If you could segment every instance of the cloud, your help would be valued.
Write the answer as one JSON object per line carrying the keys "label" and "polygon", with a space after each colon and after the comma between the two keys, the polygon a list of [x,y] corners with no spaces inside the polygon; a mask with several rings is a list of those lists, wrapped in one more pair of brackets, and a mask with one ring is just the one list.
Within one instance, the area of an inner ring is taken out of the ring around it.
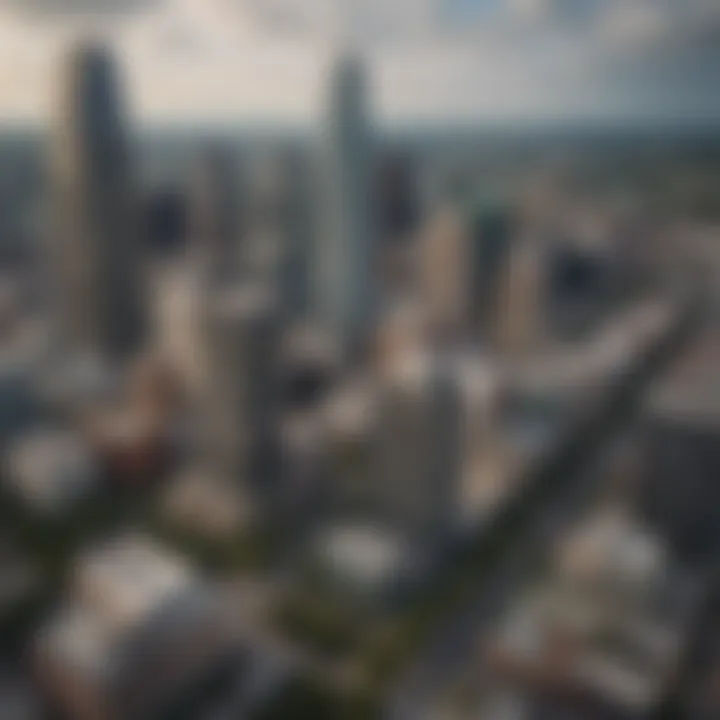
{"label": "cloud", "polygon": [[[48,39],[60,26],[76,24],[71,18],[89,11],[141,16],[129,23],[112,23],[110,35],[119,51],[140,110],[147,116],[184,117],[199,113],[221,117],[260,115],[306,118],[317,113],[326,81],[325,65],[329,46],[343,36],[364,49],[373,73],[374,103],[381,118],[410,120],[462,118],[614,116],[634,113],[720,116],[712,75],[720,76],[720,0],[0,0],[0,64],[6,59],[28,82],[16,81],[0,100],[0,115],[3,108],[15,104],[19,111],[31,105],[34,78],[46,72]],[[3,8],[33,8],[50,18],[42,23],[11,22]],[[53,19],[71,17],[67,24]]]}
{"label": "cloud", "polygon": [[0,0],[0,8],[5,8],[17,14],[26,16],[39,17],[88,16],[98,15],[103,16],[113,15],[117,16],[155,8],[161,4],[164,0]]}
{"label": "cloud", "polygon": [[[297,75],[293,65],[320,67],[314,54],[331,38],[346,38],[364,48],[372,66],[376,105],[384,117],[470,117],[657,114],[695,115],[711,113],[714,93],[706,91],[709,75],[720,66],[720,31],[720,2],[716,0],[201,0],[223,10],[244,27],[241,43],[228,39],[225,45],[243,47],[245,56],[236,63],[238,68],[250,64],[259,75],[267,65],[278,80],[287,76],[286,96],[290,99],[297,79],[297,87],[323,85],[312,69],[312,82]],[[283,51],[284,44],[295,46],[299,55]],[[217,37],[217,31],[208,29],[208,36]]]}

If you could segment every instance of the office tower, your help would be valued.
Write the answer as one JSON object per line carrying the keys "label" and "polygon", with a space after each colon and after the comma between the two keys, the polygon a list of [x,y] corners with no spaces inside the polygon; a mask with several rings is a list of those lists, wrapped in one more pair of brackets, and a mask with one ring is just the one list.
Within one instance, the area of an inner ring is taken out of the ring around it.
{"label": "office tower", "polygon": [[191,201],[190,235],[196,251],[203,279],[209,287],[231,283],[239,279],[242,273],[241,240],[243,214],[241,182],[237,159],[230,149],[218,146],[208,150],[200,157],[194,178]]}
{"label": "office tower", "polygon": [[491,343],[496,338],[498,315],[501,305],[501,294],[507,271],[515,229],[515,222],[511,209],[500,203],[490,203],[486,201],[478,204],[471,211],[470,229],[472,248],[471,258],[472,286],[473,297],[472,304],[472,321],[479,338],[486,343]]}
{"label": "office tower", "polygon": [[523,354],[535,350],[545,335],[547,296],[547,260],[543,239],[533,235],[526,235],[518,239],[511,251],[509,263],[500,292],[497,322],[497,342],[500,350],[513,354]]}
{"label": "office tower", "polygon": [[443,340],[460,337],[469,327],[472,292],[472,249],[469,237],[458,209],[447,205],[438,209],[430,219],[421,239],[419,265],[419,278],[420,294],[423,299],[431,332],[435,338]]}
{"label": "office tower", "polygon": [[311,281],[310,272],[313,260],[311,253],[311,200],[312,184],[308,180],[307,165],[299,151],[294,148],[284,148],[270,157],[263,157],[254,170],[248,193],[250,200],[249,214],[251,227],[247,239],[247,257],[251,276],[256,279],[264,278],[272,285],[277,287],[280,309],[284,318],[291,321],[304,319],[309,307]]}
{"label": "office tower", "polygon": [[374,467],[373,478],[378,496],[380,514],[401,530],[424,540],[434,541],[446,538],[451,531],[457,514],[462,461],[461,399],[457,383],[449,367],[435,358],[422,354],[414,354],[390,370],[382,381],[372,463]]}
{"label": "office tower", "polygon": [[563,241],[554,243],[548,254],[548,312],[553,334],[560,336],[577,335],[587,330],[600,317],[607,311],[612,292],[612,285],[620,276],[609,259],[602,254],[582,247],[578,244]]}
{"label": "office tower", "polygon": [[16,328],[12,328],[9,336],[3,338],[2,347],[0,354],[0,439],[3,443],[13,436],[31,427],[41,418],[45,408],[41,385],[46,359],[48,355],[48,339],[41,324],[21,322]]}
{"label": "office tower", "polygon": [[417,180],[414,166],[404,153],[394,152],[384,156],[375,178],[374,189],[375,194],[374,201],[377,208],[378,256],[378,270],[381,296],[392,300],[413,290],[414,275],[414,242],[418,229],[420,214]]}
{"label": "office tower", "polygon": [[717,393],[713,391],[719,382],[720,332],[709,322],[682,353],[662,379],[654,385],[643,414],[642,431],[646,459],[638,505],[642,517],[667,538],[674,552],[686,562],[702,564],[716,555],[720,547],[720,488],[717,479],[720,468],[720,435],[717,421],[720,411]]}
{"label": "office tower", "polygon": [[154,303],[154,318],[156,325],[156,345],[172,362],[187,390],[194,396],[201,392],[207,373],[207,365],[204,329],[207,299],[210,293],[207,280],[198,265],[193,263],[173,263],[155,274]]}
{"label": "office tower", "polygon": [[126,123],[112,55],[104,48],[84,45],[77,48],[68,62],[63,81],[61,110],[56,122],[52,172],[58,227],[53,260],[59,285],[62,320],[70,342],[84,350],[96,351],[113,358],[121,358],[135,351],[143,339],[146,321],[142,281],[141,243],[126,135]]}
{"label": "office tower", "polygon": [[244,205],[242,201],[241,180],[237,161],[232,151],[221,146],[214,146],[203,151],[196,162],[190,190],[188,227],[190,243],[189,261],[165,266],[162,271],[155,274],[154,305],[158,345],[172,361],[192,396],[201,393],[208,376],[208,364],[204,331],[208,304],[213,294],[234,286],[247,274],[241,255],[241,232],[244,226]]}
{"label": "office tower", "polygon": [[359,59],[344,56],[333,68],[329,117],[323,130],[321,208],[324,220],[318,253],[319,284],[319,311],[322,319],[352,352],[362,347],[367,334],[371,331],[378,300],[376,289],[376,245],[372,218],[371,197],[370,158],[372,150],[366,116],[364,71]]}
{"label": "office tower", "polygon": [[[506,389],[493,365],[481,363],[474,352],[459,353],[453,360],[452,370],[459,389],[462,413],[462,443],[461,455],[463,462],[463,493],[469,498],[482,491],[487,479],[485,469],[491,464],[492,456],[497,456],[501,441],[502,427],[500,423],[502,408],[506,394]],[[466,499],[462,505],[471,505]],[[465,510],[472,511],[470,506]]]}
{"label": "office tower", "polygon": [[255,285],[216,293],[210,297],[205,321],[208,367],[206,398],[210,420],[211,450],[223,469],[244,480],[263,483],[271,473],[278,458],[279,410],[280,385],[278,348],[280,324],[276,300],[271,292]]}
{"label": "office tower", "polygon": [[173,257],[179,254],[185,247],[188,238],[189,198],[186,189],[169,186],[155,188],[146,194],[143,205],[144,224],[148,248],[154,253],[162,257]]}
{"label": "office tower", "polygon": [[297,324],[288,332],[284,333],[281,353],[282,359],[282,387],[283,405],[292,410],[310,409],[320,404],[337,382],[342,368],[342,358],[339,349],[334,341],[319,328],[309,325]]}
{"label": "office tower", "polygon": [[427,318],[424,306],[413,298],[404,297],[390,305],[379,323],[374,351],[374,361],[379,369],[390,368],[399,362],[403,362],[408,356],[422,351],[427,344],[429,335]]}
{"label": "office tower", "polygon": [[377,196],[379,233],[385,245],[408,240],[416,229],[420,212],[417,183],[413,165],[407,157],[397,152],[384,158],[378,173],[376,190]]}

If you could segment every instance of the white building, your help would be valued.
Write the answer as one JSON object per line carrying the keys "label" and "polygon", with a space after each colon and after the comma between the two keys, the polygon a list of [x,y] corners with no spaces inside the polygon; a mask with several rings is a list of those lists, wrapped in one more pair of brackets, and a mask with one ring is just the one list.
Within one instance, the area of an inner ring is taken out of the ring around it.
{"label": "white building", "polygon": [[80,437],[69,431],[50,429],[40,429],[19,437],[9,449],[7,463],[7,482],[10,492],[17,497],[32,511],[41,515],[62,517],[73,511],[77,506],[98,492],[101,478],[98,460]]}
{"label": "white building", "polygon": [[702,583],[673,563],[663,542],[625,512],[610,507],[580,522],[560,543],[550,573],[520,596],[500,623],[495,638],[486,644],[487,681],[525,699],[526,708],[553,717],[583,718],[607,717],[644,718],[659,706],[676,681],[702,598]]}
{"label": "white building", "polygon": [[206,335],[208,362],[208,374],[206,396],[209,416],[212,450],[222,461],[230,472],[246,479],[255,473],[259,456],[273,445],[279,436],[280,370],[279,361],[280,321],[274,294],[256,286],[247,286],[216,293],[210,299],[206,319]]}
{"label": "white building", "polygon": [[41,685],[61,710],[80,720],[111,720],[115,718],[153,718],[190,686],[200,680],[233,650],[235,641],[228,630],[216,596],[181,560],[139,536],[127,536],[114,541],[80,558],[76,564],[66,603],[40,632],[37,639],[37,667]]}

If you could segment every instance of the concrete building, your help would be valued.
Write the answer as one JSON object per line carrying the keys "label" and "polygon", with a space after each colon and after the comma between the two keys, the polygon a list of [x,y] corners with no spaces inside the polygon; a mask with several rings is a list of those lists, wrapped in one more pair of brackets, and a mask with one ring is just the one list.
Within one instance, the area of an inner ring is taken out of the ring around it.
{"label": "concrete building", "polygon": [[496,341],[499,351],[513,355],[526,355],[538,349],[547,337],[548,305],[548,258],[542,238],[528,235],[519,238],[511,250],[505,275],[502,279],[497,310]]}
{"label": "concrete building", "polygon": [[483,519],[499,495],[486,485],[494,483],[496,477],[488,475],[484,456],[496,438],[497,384],[489,370],[461,355],[442,357],[425,352],[415,352],[382,367],[379,377],[350,385],[335,394],[327,406],[328,437],[332,502],[328,520],[315,538],[315,558],[335,584],[356,597],[382,601],[396,597],[427,579],[450,544]]}
{"label": "concrete building", "polygon": [[420,203],[417,172],[415,165],[407,153],[395,152],[383,157],[377,177],[378,227],[384,246],[408,241],[416,231],[420,212]]}
{"label": "concrete building", "polygon": [[23,556],[14,545],[3,539],[0,543],[0,628],[6,629],[8,621],[11,622],[16,618],[15,613],[21,608],[32,602],[43,590],[43,577],[40,569],[35,562]]}
{"label": "concrete building", "polygon": [[359,59],[348,56],[339,59],[332,71],[329,114],[323,130],[321,154],[321,214],[324,220],[317,252],[319,313],[324,322],[351,351],[363,344],[365,335],[372,329],[379,299],[377,295],[376,241],[372,213],[370,168],[372,147],[366,113],[364,67]]}
{"label": "concrete building", "polygon": [[190,235],[194,252],[197,256],[201,275],[208,288],[235,282],[242,276],[243,267],[242,252],[242,236],[247,225],[246,210],[239,161],[231,148],[217,146],[206,151],[198,160],[193,181],[190,216]]}
{"label": "concrete building", "polygon": [[55,124],[52,159],[52,187],[57,222],[52,255],[53,275],[59,279],[59,313],[69,343],[83,351],[96,350],[111,357],[123,357],[136,351],[143,340],[146,328],[142,251],[124,111],[112,56],[103,47],[82,45],[76,48],[68,62],[61,82],[62,98]]}
{"label": "concrete building", "polygon": [[248,286],[213,294],[210,298],[206,322],[206,337],[208,361],[208,379],[205,397],[209,420],[211,452],[232,476],[257,483],[277,474],[280,447],[279,439],[280,383],[279,346],[280,321],[274,294],[259,287]]}
{"label": "concrete building", "polygon": [[25,505],[30,512],[54,518],[64,518],[79,505],[97,493],[102,479],[99,462],[88,445],[78,436],[69,431],[51,429],[35,430],[18,438],[9,449],[6,469],[8,490]]}
{"label": "concrete building", "polygon": [[451,374],[431,357],[420,354],[407,358],[405,363],[395,367],[384,381],[380,392],[373,455],[373,481],[376,485],[381,510],[388,513],[390,522],[421,538],[448,536],[456,516],[462,459],[461,454],[461,396]]}
{"label": "concrete building", "polygon": [[307,324],[297,324],[283,333],[281,354],[283,370],[283,404],[291,410],[311,408],[321,403],[336,383],[342,370],[342,354],[341,349],[331,336],[319,327]]}
{"label": "concrete building", "polygon": [[[498,691],[516,708],[515,718],[543,717],[602,720],[639,720],[658,710],[675,683],[704,594],[702,581],[672,561],[661,539],[620,509],[607,508],[582,521],[561,540],[549,572],[518,598],[499,625],[483,654],[487,682],[496,703]],[[476,716],[492,718],[491,701]]]}
{"label": "concrete building", "polygon": [[470,265],[472,297],[472,324],[480,340],[487,344],[495,342],[497,335],[498,318],[502,305],[502,294],[516,232],[516,221],[512,208],[505,203],[484,200],[474,204],[469,211],[468,231],[472,250],[468,258]]}
{"label": "concrete building", "polygon": [[165,268],[156,274],[154,298],[154,317],[156,344],[160,351],[170,357],[186,388],[194,397],[200,393],[207,378],[207,360],[204,336],[207,307],[208,290],[197,267],[188,263],[180,263]]}
{"label": "concrete building", "polygon": [[171,527],[189,536],[220,543],[233,543],[251,528],[254,521],[252,504],[239,485],[221,477],[210,468],[191,466],[182,472],[173,482],[163,497],[161,513],[163,521]]}
{"label": "concrete building", "polygon": [[247,260],[252,279],[265,278],[268,283],[277,288],[280,307],[284,319],[289,322],[305,320],[311,309],[312,273],[314,259],[312,197],[315,187],[315,178],[309,174],[310,167],[308,161],[297,148],[283,148],[274,155],[262,158],[255,164],[248,189],[250,208],[250,228],[247,239]]}
{"label": "concrete building", "polygon": [[462,532],[464,523],[478,522],[490,491],[485,485],[494,481],[488,473],[488,460],[498,439],[498,417],[501,389],[495,374],[475,358],[459,353],[443,356],[415,352],[393,367],[387,368],[378,388],[376,413],[372,439],[370,485],[375,487],[377,504],[381,515],[421,540],[445,541]]}
{"label": "concrete building", "polygon": [[44,409],[53,417],[63,420],[81,417],[101,406],[106,406],[118,401],[122,390],[121,375],[117,368],[103,359],[99,354],[86,352],[63,354],[46,358],[36,384]]}
{"label": "concrete building", "polygon": [[720,493],[716,479],[720,467],[719,436],[720,404],[715,389],[719,381],[718,366],[720,359],[720,333],[712,322],[701,331],[695,340],[651,390],[644,415],[643,429],[645,445],[644,487],[640,498],[641,510],[648,520],[669,538],[675,551],[690,561],[711,560],[720,546]]}
{"label": "concrete building", "polygon": [[470,323],[473,298],[473,257],[471,241],[459,209],[448,204],[437,209],[426,225],[421,237],[418,273],[420,295],[424,305],[432,335],[439,340],[457,339],[467,333]]}
{"label": "concrete building", "polygon": [[99,720],[156,718],[190,688],[203,680],[237,650],[217,598],[211,589],[180,560],[140,536],[125,536],[87,553],[77,560],[65,603],[39,632],[36,641],[36,666],[40,685],[57,709],[79,720]]}
{"label": "concrete building", "polygon": [[43,364],[47,354],[47,336],[37,328],[24,326],[0,341],[0,437],[3,441],[25,431],[38,421],[42,414],[43,406],[42,393],[38,385],[38,380],[42,375]]}

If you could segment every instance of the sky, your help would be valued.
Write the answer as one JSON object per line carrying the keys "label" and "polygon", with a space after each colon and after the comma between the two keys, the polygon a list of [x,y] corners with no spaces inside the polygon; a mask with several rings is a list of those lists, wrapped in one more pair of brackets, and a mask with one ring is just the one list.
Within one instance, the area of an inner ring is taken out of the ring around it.
{"label": "sky", "polygon": [[141,122],[308,122],[321,111],[329,69],[338,49],[349,45],[367,57],[374,115],[386,123],[430,123],[630,119],[720,121],[720,0],[0,0],[0,119],[43,121],[51,117],[61,64],[69,46],[79,35],[100,35],[116,49],[132,110]]}

